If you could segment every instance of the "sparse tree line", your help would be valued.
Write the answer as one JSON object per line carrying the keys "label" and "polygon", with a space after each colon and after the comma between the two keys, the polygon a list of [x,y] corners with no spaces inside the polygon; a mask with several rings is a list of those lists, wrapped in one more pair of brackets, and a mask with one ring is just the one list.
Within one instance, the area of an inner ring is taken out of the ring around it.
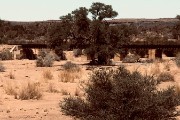
{"label": "sparse tree line", "polygon": [[15,40],[32,40],[37,39],[43,36],[46,37],[47,33],[48,26],[51,24],[44,23],[42,22],[43,23],[35,22],[29,23],[23,22],[25,23],[12,22],[1,20],[0,21],[0,43],[4,43],[5,45],[8,41]]}
{"label": "sparse tree line", "polygon": [[[138,40],[144,40],[143,43],[150,44],[169,44],[173,42],[168,42],[168,38],[173,38],[178,39],[180,32],[180,21],[175,25],[164,26],[163,24],[159,24],[150,26],[149,25],[145,26],[138,26],[134,24],[126,25],[127,24],[117,25],[111,25],[105,20],[108,18],[114,18],[119,14],[114,10],[113,10],[112,6],[97,2],[92,4],[90,8],[81,7],[64,16],[60,17],[61,22],[53,23],[52,24],[35,22],[27,24],[17,24],[5,21],[0,21],[0,43],[6,43],[11,40],[18,40],[25,39],[32,40],[39,39],[43,37],[48,42],[48,46],[56,52],[59,56],[63,56],[63,50],[68,50],[76,48],[77,49],[85,49],[85,53],[89,55],[91,59],[93,64],[110,64],[110,58],[116,53],[120,53],[125,51],[120,47],[125,44],[127,45],[134,43],[139,44],[143,44]],[[89,17],[91,13],[91,19]]]}

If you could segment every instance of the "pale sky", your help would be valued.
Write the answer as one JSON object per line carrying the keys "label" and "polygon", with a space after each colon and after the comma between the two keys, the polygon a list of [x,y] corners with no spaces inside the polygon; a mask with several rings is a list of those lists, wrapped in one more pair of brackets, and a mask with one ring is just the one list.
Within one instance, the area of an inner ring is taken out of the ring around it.
{"label": "pale sky", "polygon": [[85,7],[89,8],[93,2],[101,2],[107,4],[112,5],[113,9],[117,11],[120,14],[115,18],[173,18],[177,15],[179,14],[180,16],[180,0],[95,0],[44,0],[0,0],[0,19],[4,20],[17,21],[32,21],[53,20],[58,20],[60,16],[65,15],[69,13],[77,8],[81,7]]}

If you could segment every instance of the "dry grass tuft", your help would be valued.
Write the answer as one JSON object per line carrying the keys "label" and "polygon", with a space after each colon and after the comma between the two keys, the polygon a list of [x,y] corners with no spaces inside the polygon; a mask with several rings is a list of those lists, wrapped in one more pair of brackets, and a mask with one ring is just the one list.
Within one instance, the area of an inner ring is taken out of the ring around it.
{"label": "dry grass tuft", "polygon": [[165,62],[164,63],[164,68],[166,71],[170,71],[170,69],[171,65],[169,61]]}
{"label": "dry grass tuft", "polygon": [[62,96],[63,95],[68,95],[71,94],[67,92],[67,90],[61,89]]}
{"label": "dry grass tuft", "polygon": [[53,93],[58,93],[60,92],[56,89],[55,88],[55,87],[53,83],[49,83],[48,90],[48,92]]}
{"label": "dry grass tuft", "polygon": [[79,79],[81,77],[80,72],[82,71],[80,67],[77,65],[73,63],[69,62],[67,62],[67,63],[63,65],[64,70],[58,75],[59,79],[60,82],[64,82],[67,83],[68,82],[72,83],[76,80],[74,79]]}
{"label": "dry grass tuft", "polygon": [[175,89],[176,93],[179,97],[180,95],[180,85],[177,83],[176,82]]}
{"label": "dry grass tuft", "polygon": [[37,84],[33,83],[29,83],[25,86],[23,86],[19,93],[19,99],[23,100],[36,99],[40,99],[42,96],[42,92]]}
{"label": "dry grass tuft", "polygon": [[75,91],[75,96],[81,97],[80,91],[77,87]]}
{"label": "dry grass tuft", "polygon": [[65,71],[74,72],[80,72],[81,71],[80,67],[76,64],[71,62],[72,61],[68,61],[62,66]]}
{"label": "dry grass tuft", "polygon": [[12,71],[11,71],[8,76],[9,76],[10,79],[15,79],[15,76]]}
{"label": "dry grass tuft", "polygon": [[17,87],[15,87],[15,85],[10,82],[8,82],[4,85],[4,89],[7,95],[17,95]]}
{"label": "dry grass tuft", "polygon": [[151,71],[150,71],[153,76],[158,76],[161,72],[160,67],[160,63],[157,61],[156,61],[152,64],[151,68]]}
{"label": "dry grass tuft", "polygon": [[174,76],[172,75],[168,72],[163,72],[159,74],[157,78],[157,82],[159,83],[162,82],[166,82],[173,81],[174,83]]}
{"label": "dry grass tuft", "polygon": [[73,83],[76,77],[75,77],[74,73],[71,73],[67,71],[63,71],[58,75],[60,82],[64,82],[67,83],[68,82]]}
{"label": "dry grass tuft", "polygon": [[43,71],[43,78],[46,80],[52,80],[53,79],[53,75],[50,70],[47,70]]}
{"label": "dry grass tuft", "polygon": [[5,70],[5,69],[4,65],[0,62],[0,72],[4,72]]}

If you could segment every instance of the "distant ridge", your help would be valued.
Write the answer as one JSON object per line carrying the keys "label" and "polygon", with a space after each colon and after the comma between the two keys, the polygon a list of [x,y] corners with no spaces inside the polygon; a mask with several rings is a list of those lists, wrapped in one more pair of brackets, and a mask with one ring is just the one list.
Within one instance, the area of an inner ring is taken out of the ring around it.
{"label": "distant ridge", "polygon": [[172,18],[163,18],[153,19],[139,18],[121,18],[123,19],[118,19],[106,20],[107,22],[114,23],[130,23],[145,22],[178,22],[179,20],[180,19]]}
{"label": "distant ridge", "polygon": [[[176,22],[179,20],[175,18],[159,18],[155,19],[141,18],[119,18],[121,19],[118,19],[104,20],[111,23],[130,23],[145,22]],[[5,22],[9,22],[13,24],[21,24],[36,23],[57,23],[62,21],[60,20],[48,20],[44,21],[7,21]]]}

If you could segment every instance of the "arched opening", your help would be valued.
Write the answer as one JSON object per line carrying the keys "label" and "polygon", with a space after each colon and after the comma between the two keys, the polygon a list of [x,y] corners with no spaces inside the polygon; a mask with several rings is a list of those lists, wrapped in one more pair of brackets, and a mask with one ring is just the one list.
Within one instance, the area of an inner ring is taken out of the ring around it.
{"label": "arched opening", "polygon": [[22,50],[23,56],[22,54],[22,59],[27,59],[32,60],[36,59],[36,58],[35,54],[34,54],[32,49],[30,48],[23,48]]}

